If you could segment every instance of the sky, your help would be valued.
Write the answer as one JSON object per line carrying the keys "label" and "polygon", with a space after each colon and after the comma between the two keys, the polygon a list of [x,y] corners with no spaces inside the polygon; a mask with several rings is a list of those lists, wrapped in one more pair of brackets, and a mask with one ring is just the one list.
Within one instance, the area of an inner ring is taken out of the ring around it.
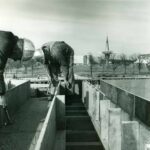
{"label": "sky", "polygon": [[82,55],[90,53],[97,56],[101,54],[106,48],[106,37],[108,36],[109,40],[110,48],[113,52],[118,54],[123,53],[128,54],[139,53],[143,54],[150,53],[150,0],[0,0],[0,30],[4,30],[11,31],[20,37],[24,37],[30,39],[34,44],[36,48],[40,48],[42,44],[43,44],[49,41],[66,41],[74,50],[76,55]]}

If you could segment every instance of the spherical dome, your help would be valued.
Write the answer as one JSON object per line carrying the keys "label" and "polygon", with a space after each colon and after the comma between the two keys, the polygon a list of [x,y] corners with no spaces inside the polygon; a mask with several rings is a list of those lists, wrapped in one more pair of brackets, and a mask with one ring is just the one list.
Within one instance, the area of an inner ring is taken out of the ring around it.
{"label": "spherical dome", "polygon": [[23,42],[23,54],[22,59],[23,61],[28,60],[32,58],[35,50],[35,47],[33,43],[28,39],[25,39],[24,37]]}
{"label": "spherical dome", "polygon": [[37,61],[42,62],[44,61],[44,54],[42,50],[40,49],[39,49],[35,50],[35,51],[32,58],[33,59]]}

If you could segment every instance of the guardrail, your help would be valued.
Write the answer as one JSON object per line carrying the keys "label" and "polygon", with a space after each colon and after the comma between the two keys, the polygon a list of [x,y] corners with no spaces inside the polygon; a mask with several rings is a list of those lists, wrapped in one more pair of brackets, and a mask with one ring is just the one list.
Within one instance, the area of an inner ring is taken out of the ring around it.
{"label": "guardrail", "polygon": [[[138,97],[138,99],[133,96],[132,94],[128,93],[127,92],[112,86],[113,85],[108,84],[101,80],[100,83],[101,87],[99,90],[97,87],[86,81],[83,81],[82,86],[83,93],[82,98],[83,102],[85,105],[90,116],[99,136],[101,139],[104,146],[106,150],[148,150],[147,145],[149,145],[150,143],[150,135],[149,118],[148,120],[149,114],[149,107],[149,101],[146,101]],[[146,122],[142,120],[142,116],[145,119],[147,119]]]}

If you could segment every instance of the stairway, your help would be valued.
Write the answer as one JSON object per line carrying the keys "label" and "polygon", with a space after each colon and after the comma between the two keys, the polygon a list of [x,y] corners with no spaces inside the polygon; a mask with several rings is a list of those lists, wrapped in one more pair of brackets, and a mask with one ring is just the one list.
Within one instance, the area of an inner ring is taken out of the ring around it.
{"label": "stairway", "polygon": [[66,150],[104,150],[104,149],[96,132],[89,116],[81,100],[78,96],[74,96],[70,97],[67,97],[66,100]]}

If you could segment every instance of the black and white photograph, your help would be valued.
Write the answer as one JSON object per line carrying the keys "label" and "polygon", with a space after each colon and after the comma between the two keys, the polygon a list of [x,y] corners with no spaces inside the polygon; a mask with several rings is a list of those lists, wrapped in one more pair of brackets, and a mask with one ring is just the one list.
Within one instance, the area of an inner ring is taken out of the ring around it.
{"label": "black and white photograph", "polygon": [[150,150],[150,0],[0,0],[0,150]]}

